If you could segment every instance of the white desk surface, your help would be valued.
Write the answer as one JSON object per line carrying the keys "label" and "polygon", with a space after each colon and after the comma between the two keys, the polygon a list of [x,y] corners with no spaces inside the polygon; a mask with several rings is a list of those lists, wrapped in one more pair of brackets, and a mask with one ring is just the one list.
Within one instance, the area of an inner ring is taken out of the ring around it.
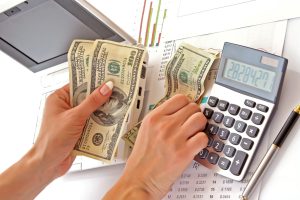
{"label": "white desk surface", "polygon": [[[2,171],[16,161],[29,149],[32,143],[32,135],[35,125],[39,91],[37,85],[40,82],[29,71],[0,51],[1,69],[0,87],[1,92],[0,105],[0,133],[1,137],[0,144],[0,171]],[[296,200],[300,199],[300,193],[298,183],[300,179],[300,144],[300,122],[298,122],[292,131],[264,177],[263,186],[260,197],[261,200],[269,199],[276,200],[283,199]],[[67,174],[66,176],[58,179],[48,186],[36,199],[71,199],[75,200],[84,199],[100,199],[105,193],[116,181],[121,174],[124,165],[116,165],[118,166],[107,167]],[[300,102],[300,33],[300,19],[297,19],[289,21],[283,55],[290,60],[283,87],[279,106],[270,127],[272,134],[269,138],[274,138],[292,109]]]}

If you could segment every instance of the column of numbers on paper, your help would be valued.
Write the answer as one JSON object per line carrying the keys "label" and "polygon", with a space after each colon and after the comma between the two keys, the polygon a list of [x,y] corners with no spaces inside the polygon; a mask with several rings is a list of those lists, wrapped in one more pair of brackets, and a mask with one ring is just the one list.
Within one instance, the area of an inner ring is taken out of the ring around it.
{"label": "column of numbers on paper", "polygon": [[219,175],[215,173],[195,162],[193,162],[184,172],[174,184],[168,194],[164,198],[164,200],[177,199],[184,199],[188,200],[193,199],[201,199],[205,200],[210,199],[221,199],[234,200],[238,199],[242,192],[252,173],[247,174],[246,178],[243,181],[239,182],[233,180]]}

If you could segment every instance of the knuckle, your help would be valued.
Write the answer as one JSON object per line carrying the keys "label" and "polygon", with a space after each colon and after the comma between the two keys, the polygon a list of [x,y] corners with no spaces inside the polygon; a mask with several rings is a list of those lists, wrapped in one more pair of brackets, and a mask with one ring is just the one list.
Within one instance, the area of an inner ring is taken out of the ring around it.
{"label": "knuckle", "polygon": [[46,98],[46,104],[47,104],[51,102],[57,97],[57,93],[55,92],[51,94]]}
{"label": "knuckle", "polygon": [[94,106],[98,105],[99,103],[99,99],[97,95],[93,93],[89,96],[89,100],[91,100],[88,102]]}
{"label": "knuckle", "polygon": [[166,122],[164,123],[158,123],[158,127],[157,127],[161,132],[166,133],[170,132],[171,128],[172,125],[170,123]]}
{"label": "knuckle", "polygon": [[199,120],[201,123],[199,124],[202,124],[202,131],[204,129],[208,121],[207,119],[202,112],[199,112]]}
{"label": "knuckle", "polygon": [[202,122],[206,123],[207,121],[207,119],[202,112],[198,112],[199,117]]}
{"label": "knuckle", "polygon": [[201,147],[204,148],[207,146],[208,142],[208,137],[204,132],[200,132],[198,133],[199,135],[199,144],[203,146]]}
{"label": "knuckle", "polygon": [[153,125],[156,124],[158,116],[157,118],[157,115],[154,113],[149,113],[151,114],[147,115],[143,121],[147,124],[149,125]]}
{"label": "knuckle", "polygon": [[200,113],[200,109],[199,105],[195,104],[197,103],[191,102],[191,104],[190,102],[188,106],[190,107],[188,108],[194,111],[199,111]]}
{"label": "knuckle", "polygon": [[202,112],[197,112],[193,114],[193,116],[195,119],[196,120],[199,122],[200,121],[202,123],[206,123],[207,121],[207,119]]}

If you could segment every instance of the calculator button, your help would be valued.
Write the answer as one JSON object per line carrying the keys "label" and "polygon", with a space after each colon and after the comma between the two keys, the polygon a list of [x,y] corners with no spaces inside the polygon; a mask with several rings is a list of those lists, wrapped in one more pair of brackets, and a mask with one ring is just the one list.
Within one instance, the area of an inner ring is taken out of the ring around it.
{"label": "calculator button", "polygon": [[213,110],[209,108],[205,108],[203,112],[204,116],[208,119],[210,119],[212,116],[214,111]]}
{"label": "calculator button", "polygon": [[257,104],[257,107],[256,105],[257,110],[264,112],[268,112],[268,109],[270,109],[266,106],[261,104]]}
{"label": "calculator button", "polygon": [[235,119],[231,117],[227,116],[225,116],[223,122],[224,126],[229,127],[227,128],[231,128],[233,125],[235,121]]}
{"label": "calculator button", "polygon": [[219,100],[217,97],[211,96],[210,96],[208,100],[208,105],[212,106],[210,107],[215,107],[217,104]]}
{"label": "calculator button", "polygon": [[212,145],[215,151],[220,152],[222,151],[224,147],[224,143],[220,141],[216,140],[212,143],[214,144]]}
{"label": "calculator button", "polygon": [[218,132],[217,133],[218,137],[223,140],[226,140],[228,137],[230,132],[228,132],[230,131],[224,128],[219,128]]}
{"label": "calculator button", "polygon": [[251,150],[252,147],[254,143],[253,141],[247,138],[243,138],[241,142],[241,147],[246,150]]}
{"label": "calculator button", "polygon": [[218,104],[218,106],[219,110],[224,111],[226,111],[228,107],[229,103],[227,101],[221,100],[220,100]]}
{"label": "calculator button", "polygon": [[199,155],[200,159],[205,159],[207,156],[209,152],[206,148],[205,148],[201,150],[198,155]]}
{"label": "calculator button", "polygon": [[213,120],[217,123],[221,123],[224,117],[224,115],[222,113],[218,112],[214,112],[213,116],[212,117]]}
{"label": "calculator button", "polygon": [[243,110],[242,108],[239,116],[243,119],[246,120],[250,119],[250,117],[252,113],[252,111],[248,109],[243,108]]}
{"label": "calculator button", "polygon": [[214,134],[212,135],[216,134],[219,128],[217,125],[212,124],[208,124],[205,131],[207,134]]}
{"label": "calculator button", "polygon": [[228,110],[229,113],[233,115],[237,115],[240,109],[240,107],[239,106],[234,104],[230,104]]}
{"label": "calculator button", "polygon": [[213,152],[210,152],[207,158],[208,162],[212,164],[216,164],[218,162],[219,156],[219,155]]}
{"label": "calculator button", "polygon": [[208,137],[208,142],[207,147],[211,147],[213,143],[213,138],[212,137]]}
{"label": "calculator button", "polygon": [[229,137],[230,144],[231,143],[235,145],[238,145],[240,143],[241,137],[241,136],[235,133],[231,133]]}
{"label": "calculator button", "polygon": [[230,172],[235,175],[240,175],[248,157],[248,154],[244,153],[246,152],[241,151],[237,151],[237,153],[234,159],[230,168]]}
{"label": "calculator button", "polygon": [[222,156],[219,160],[218,165],[221,169],[226,170],[228,169],[231,163],[230,160],[227,159],[223,157]]}
{"label": "calculator button", "polygon": [[244,122],[238,120],[238,121],[235,122],[234,129],[237,131],[242,133],[243,132],[244,132],[247,126],[248,125]]}
{"label": "calculator button", "polygon": [[237,150],[233,147],[229,145],[225,145],[225,146],[223,151],[225,155],[229,157],[233,157],[236,151]]}
{"label": "calculator button", "polygon": [[244,102],[245,105],[249,107],[254,108],[256,104],[254,101],[246,99]]}
{"label": "calculator button", "polygon": [[251,137],[254,138],[258,135],[259,129],[257,127],[249,125],[246,131],[246,134]]}
{"label": "calculator button", "polygon": [[254,113],[251,119],[252,122],[257,125],[261,125],[263,123],[264,119],[264,115],[258,113]]}

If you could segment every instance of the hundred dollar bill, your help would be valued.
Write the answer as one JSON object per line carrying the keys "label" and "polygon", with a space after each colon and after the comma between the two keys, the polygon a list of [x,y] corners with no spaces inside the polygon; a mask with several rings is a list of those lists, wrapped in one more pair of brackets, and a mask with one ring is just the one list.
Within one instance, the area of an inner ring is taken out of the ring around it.
{"label": "hundred dollar bill", "polygon": [[134,144],[136,140],[137,134],[141,125],[142,122],[140,122],[136,124],[133,128],[122,136],[122,138],[129,147],[133,148]]}
{"label": "hundred dollar bill", "polygon": [[168,99],[176,94],[184,94],[192,100],[197,102],[205,90],[204,85],[205,79],[210,68],[215,60],[216,56],[205,51],[201,49],[196,48],[188,44],[184,43],[180,45],[175,54],[169,62],[166,67],[165,95],[164,99]]}
{"label": "hundred dollar bill", "polygon": [[124,131],[126,124],[126,119],[138,92],[138,86],[142,68],[143,61],[145,54],[145,49],[113,42],[100,40],[96,40],[93,45],[91,52],[91,58],[89,63],[90,69],[90,78],[87,91],[87,95],[91,93],[99,86],[103,83],[110,80],[114,83],[113,91],[109,101],[92,113],[86,124],[82,135],[74,149],[75,154],[83,155],[104,161],[111,161],[113,158],[120,138]]}
{"label": "hundred dollar bill", "polygon": [[[197,102],[199,101],[201,96],[205,90],[204,85],[206,77],[213,63],[216,58],[216,55],[207,52],[201,49],[196,48],[188,44],[184,43],[179,46],[179,47],[174,55],[168,63],[166,67],[165,74],[165,95],[155,106],[155,108],[171,97],[177,94],[183,94],[190,98],[192,101]],[[135,139],[137,136],[139,129],[141,123],[138,123],[128,132],[124,134],[123,139],[129,146],[133,146]]]}
{"label": "hundred dollar bill", "polygon": [[80,104],[85,98],[86,97],[87,87],[89,79],[89,66],[90,50],[93,44],[93,41],[85,40],[74,40],[72,44],[68,53],[68,58],[70,86],[70,102],[72,107],[74,107]]}

